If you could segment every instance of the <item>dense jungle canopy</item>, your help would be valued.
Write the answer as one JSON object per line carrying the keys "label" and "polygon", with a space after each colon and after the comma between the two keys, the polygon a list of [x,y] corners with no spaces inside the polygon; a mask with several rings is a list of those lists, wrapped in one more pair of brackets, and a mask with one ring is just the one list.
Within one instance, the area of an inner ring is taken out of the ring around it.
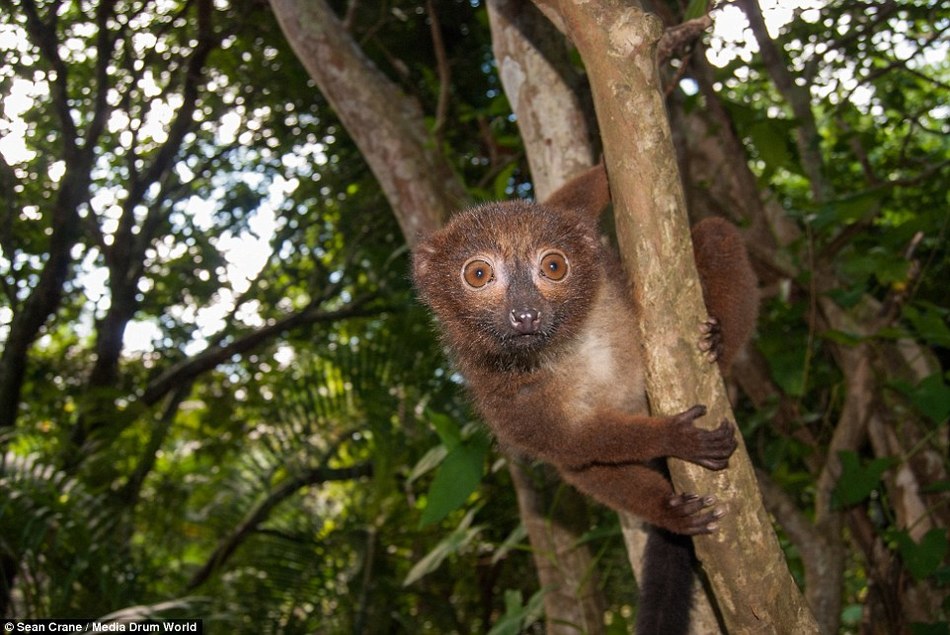
{"label": "dense jungle canopy", "polygon": [[[617,514],[581,499],[543,470],[501,453],[475,415],[409,280],[410,246],[459,208],[477,201],[544,197],[572,172],[596,162],[602,151],[584,59],[558,29],[559,1],[418,0],[0,0],[0,616],[7,618],[194,617],[211,633],[632,633],[638,589]],[[950,9],[938,0],[676,2],[642,2],[666,28],[656,60],[690,218],[725,216],[742,228],[763,295],[756,337],[726,381],[736,418],[787,565],[821,628],[828,633],[950,633],[950,240]],[[515,52],[524,41],[537,46],[558,81],[532,83]],[[550,552],[539,541],[560,531]]]}

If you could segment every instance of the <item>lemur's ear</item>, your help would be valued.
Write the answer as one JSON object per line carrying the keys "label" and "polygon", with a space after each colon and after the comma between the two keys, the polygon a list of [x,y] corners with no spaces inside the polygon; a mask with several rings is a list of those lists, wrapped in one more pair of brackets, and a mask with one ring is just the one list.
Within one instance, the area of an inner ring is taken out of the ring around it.
{"label": "lemur's ear", "polygon": [[610,202],[610,193],[606,170],[603,159],[597,165],[582,172],[571,179],[544,201],[544,205],[565,209],[576,210],[591,217],[596,218]]}

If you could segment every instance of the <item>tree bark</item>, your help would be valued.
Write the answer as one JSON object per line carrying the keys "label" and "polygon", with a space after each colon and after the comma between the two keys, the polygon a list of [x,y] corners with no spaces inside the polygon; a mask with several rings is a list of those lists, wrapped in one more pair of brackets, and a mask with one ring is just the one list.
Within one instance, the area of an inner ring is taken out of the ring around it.
{"label": "tree bark", "polygon": [[[594,132],[589,125],[592,105],[581,103],[579,87],[585,83],[573,72],[564,38],[532,4],[508,0],[489,0],[487,5],[494,55],[504,89],[517,119],[521,138],[524,143],[536,198],[543,201],[571,177],[595,163]],[[580,630],[591,635],[604,632],[605,601],[599,588],[594,561],[589,549],[580,539],[586,527],[586,506],[581,494],[568,486],[559,492],[556,506],[546,494],[555,489],[559,479],[551,469],[533,469],[509,456],[509,468],[517,496],[520,516],[528,534],[541,587],[549,590],[544,596],[546,632],[550,635],[574,635]]]}
{"label": "tree bark", "polygon": [[297,56],[337,114],[374,173],[394,211],[410,247],[422,236],[438,228],[451,210],[458,208],[467,200],[464,189],[440,154],[434,149],[419,106],[374,66],[350,36],[339,19],[324,0],[271,0],[271,6],[284,33]]}
{"label": "tree bark", "polygon": [[[578,48],[590,76],[611,182],[618,236],[626,270],[635,283],[633,291],[644,348],[649,399],[654,413],[672,415],[700,402],[708,406],[708,425],[733,416],[717,370],[704,361],[697,348],[697,327],[706,316],[691,250],[685,203],[655,62],[655,46],[661,34],[658,22],[637,7],[615,1],[575,4],[566,0],[552,0],[546,4],[560,15],[568,34]],[[728,633],[818,633],[818,628],[793,581],[761,500],[742,440],[725,473],[711,473],[699,467],[670,460],[670,468],[678,490],[714,494],[727,511],[717,533],[694,540]]]}
{"label": "tree bark", "polygon": [[[729,214],[747,224],[746,241],[763,285],[773,285],[794,275],[791,264],[777,261],[777,247],[800,237],[798,229],[784,217],[784,211],[775,199],[761,192],[749,167],[744,147],[723,105],[712,87],[711,73],[701,51],[689,64],[705,98],[705,108],[688,114],[678,111],[675,125],[680,127],[680,149],[691,214],[701,217],[718,211]],[[773,514],[801,555],[805,580],[804,594],[823,633],[837,633],[840,621],[843,588],[841,584],[845,549],[841,533],[842,521],[839,513],[829,508],[818,514],[814,521],[807,520],[786,500],[780,488],[760,474],[758,480],[768,511]],[[750,356],[734,365],[732,376],[757,407],[763,407],[773,398],[781,402],[780,391],[771,382],[763,359],[750,350]],[[777,428],[798,429],[797,435],[805,432],[795,422],[794,408],[781,408],[772,424]],[[801,439],[810,446],[816,446],[815,438]]]}
{"label": "tree bark", "polygon": [[596,124],[593,120],[593,105],[586,96],[588,89],[586,81],[573,69],[563,35],[531,4],[512,0],[489,0],[487,7],[492,36],[492,44],[500,79],[517,120],[521,138],[525,145],[536,200],[543,201],[573,176],[596,163],[599,153]]}

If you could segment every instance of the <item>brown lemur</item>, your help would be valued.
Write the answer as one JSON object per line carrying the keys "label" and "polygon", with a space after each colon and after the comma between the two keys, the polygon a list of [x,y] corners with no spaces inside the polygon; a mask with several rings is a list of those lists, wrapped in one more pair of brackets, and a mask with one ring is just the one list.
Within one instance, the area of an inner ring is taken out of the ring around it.
{"label": "brown lemur", "polygon": [[[700,404],[672,417],[649,416],[636,325],[637,314],[619,258],[605,243],[598,229],[598,217],[609,201],[608,179],[602,163],[572,180],[542,204],[520,201],[484,204],[456,214],[445,227],[425,238],[414,250],[413,277],[421,299],[435,314],[444,342],[463,377],[477,409],[502,445],[555,466],[566,481],[613,509],[631,512],[663,530],[685,536],[713,532],[723,512],[711,496],[675,492],[662,459],[673,456],[716,471],[725,468],[737,444],[734,424],[724,420],[713,430],[698,429],[693,422],[706,413]],[[693,228],[694,250],[710,319],[702,331],[699,347],[726,369],[754,328],[758,306],[756,280],[737,229],[723,219],[709,218]],[[655,590],[654,595],[689,594],[689,553],[674,575],[687,578],[684,586]],[[681,626],[646,624],[641,622],[638,632],[671,632]],[[664,569],[661,563],[647,553],[647,568]]]}

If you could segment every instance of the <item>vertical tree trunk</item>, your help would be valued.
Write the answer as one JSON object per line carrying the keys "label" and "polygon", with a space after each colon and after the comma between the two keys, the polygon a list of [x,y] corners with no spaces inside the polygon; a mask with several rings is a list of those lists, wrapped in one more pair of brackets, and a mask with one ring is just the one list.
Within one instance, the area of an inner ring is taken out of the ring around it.
{"label": "vertical tree trunk", "polygon": [[[611,182],[618,235],[626,268],[635,286],[651,407],[658,414],[673,414],[699,402],[708,405],[708,424],[733,416],[717,369],[704,362],[696,347],[697,326],[706,316],[691,250],[685,203],[655,63],[655,46],[661,32],[657,21],[637,7],[615,1],[575,4],[566,0],[545,3],[557,13],[584,60],[591,81]],[[699,467],[671,461],[671,470],[678,489],[714,493],[728,512],[716,534],[695,539],[696,549],[709,579],[728,632],[816,633],[818,628],[794,584],[760,498],[749,459],[741,444],[725,473],[711,473]]]}
{"label": "vertical tree trunk", "polygon": [[[594,164],[596,155],[593,146],[594,133],[588,124],[590,117],[579,97],[585,92],[576,90],[584,83],[573,71],[563,37],[532,4],[513,0],[489,0],[487,5],[494,53],[503,87],[518,121],[519,130],[526,149],[536,199],[543,201],[571,177]],[[554,490],[559,479],[552,469],[532,469],[512,460],[510,468],[522,519],[528,532],[541,587],[549,590],[544,597],[547,634],[575,635],[579,631],[592,635],[604,632],[605,601],[599,589],[594,560],[587,545],[579,539],[586,528],[586,508],[582,495],[569,486],[558,493],[558,506],[552,506],[548,492]]]}

